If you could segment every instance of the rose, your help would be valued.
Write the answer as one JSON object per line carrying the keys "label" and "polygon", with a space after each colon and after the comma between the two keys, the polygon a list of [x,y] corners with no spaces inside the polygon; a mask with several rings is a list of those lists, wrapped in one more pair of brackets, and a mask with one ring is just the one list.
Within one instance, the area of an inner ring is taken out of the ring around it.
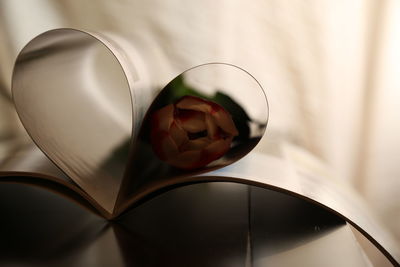
{"label": "rose", "polygon": [[173,166],[183,169],[193,169],[202,167],[223,156],[230,148],[233,138],[239,134],[230,114],[221,106],[213,102],[194,96],[184,96],[175,103],[166,106],[154,112],[151,118],[151,141],[153,149],[156,155],[162,160]]}

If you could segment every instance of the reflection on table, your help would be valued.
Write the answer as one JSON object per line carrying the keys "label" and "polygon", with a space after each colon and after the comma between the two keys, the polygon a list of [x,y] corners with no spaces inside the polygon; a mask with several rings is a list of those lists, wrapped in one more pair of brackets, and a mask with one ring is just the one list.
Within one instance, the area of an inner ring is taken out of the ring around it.
{"label": "reflection on table", "polygon": [[40,188],[16,184],[0,184],[0,208],[1,212],[0,235],[0,266],[195,266],[257,266],[369,266],[347,224],[339,218],[316,206],[290,196],[268,190],[228,183],[212,183],[192,185],[176,189],[163,194],[126,213],[123,217],[113,222],[108,222],[64,198]]}

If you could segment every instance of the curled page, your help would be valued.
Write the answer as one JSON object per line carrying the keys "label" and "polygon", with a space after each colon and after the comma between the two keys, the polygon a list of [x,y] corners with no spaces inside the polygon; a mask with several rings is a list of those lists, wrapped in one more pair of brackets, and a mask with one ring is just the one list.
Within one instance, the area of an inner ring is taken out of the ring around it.
{"label": "curled page", "polygon": [[167,84],[154,99],[144,118],[138,135],[132,148],[128,167],[118,203],[125,207],[124,202],[131,197],[149,189],[166,180],[178,177],[185,177],[218,169],[229,165],[248,154],[260,141],[267,127],[269,109],[267,100],[263,89],[256,79],[244,70],[234,65],[223,63],[208,63],[191,68],[180,74]]}
{"label": "curled page", "polygon": [[[123,177],[131,141],[134,137],[150,99],[150,90],[145,87],[145,75],[140,67],[142,62],[133,47],[116,38],[111,38],[103,35],[70,29],[59,29],[43,33],[28,43],[18,56],[14,69],[12,91],[17,112],[26,130],[40,149],[73,181],[110,214],[112,214]],[[135,62],[135,69],[131,62]]]}

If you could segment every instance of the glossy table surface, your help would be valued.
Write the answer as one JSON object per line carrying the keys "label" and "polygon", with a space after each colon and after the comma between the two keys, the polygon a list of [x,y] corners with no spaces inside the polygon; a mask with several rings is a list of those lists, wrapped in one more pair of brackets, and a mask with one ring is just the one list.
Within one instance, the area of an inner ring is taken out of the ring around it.
{"label": "glossy table surface", "polygon": [[211,183],[192,185],[170,191],[153,199],[130,211],[116,221],[109,222],[93,214],[64,198],[40,188],[16,184],[0,184],[0,208],[1,212],[0,235],[0,266],[211,266],[353,266],[370,266],[347,224],[342,220],[322,209],[290,196],[264,189],[229,183]]}

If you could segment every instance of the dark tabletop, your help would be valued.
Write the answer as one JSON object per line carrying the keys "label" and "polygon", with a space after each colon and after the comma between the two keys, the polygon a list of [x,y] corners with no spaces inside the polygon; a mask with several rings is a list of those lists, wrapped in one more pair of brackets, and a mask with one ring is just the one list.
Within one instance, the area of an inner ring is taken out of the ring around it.
{"label": "dark tabletop", "polygon": [[224,183],[210,183],[193,185],[172,190],[157,197],[130,211],[116,221],[109,222],[95,215],[72,202],[54,193],[35,187],[16,184],[0,184],[0,266],[196,266],[239,266],[366,266],[362,253],[348,225],[342,220],[321,208],[299,199],[276,192],[238,184]]}

